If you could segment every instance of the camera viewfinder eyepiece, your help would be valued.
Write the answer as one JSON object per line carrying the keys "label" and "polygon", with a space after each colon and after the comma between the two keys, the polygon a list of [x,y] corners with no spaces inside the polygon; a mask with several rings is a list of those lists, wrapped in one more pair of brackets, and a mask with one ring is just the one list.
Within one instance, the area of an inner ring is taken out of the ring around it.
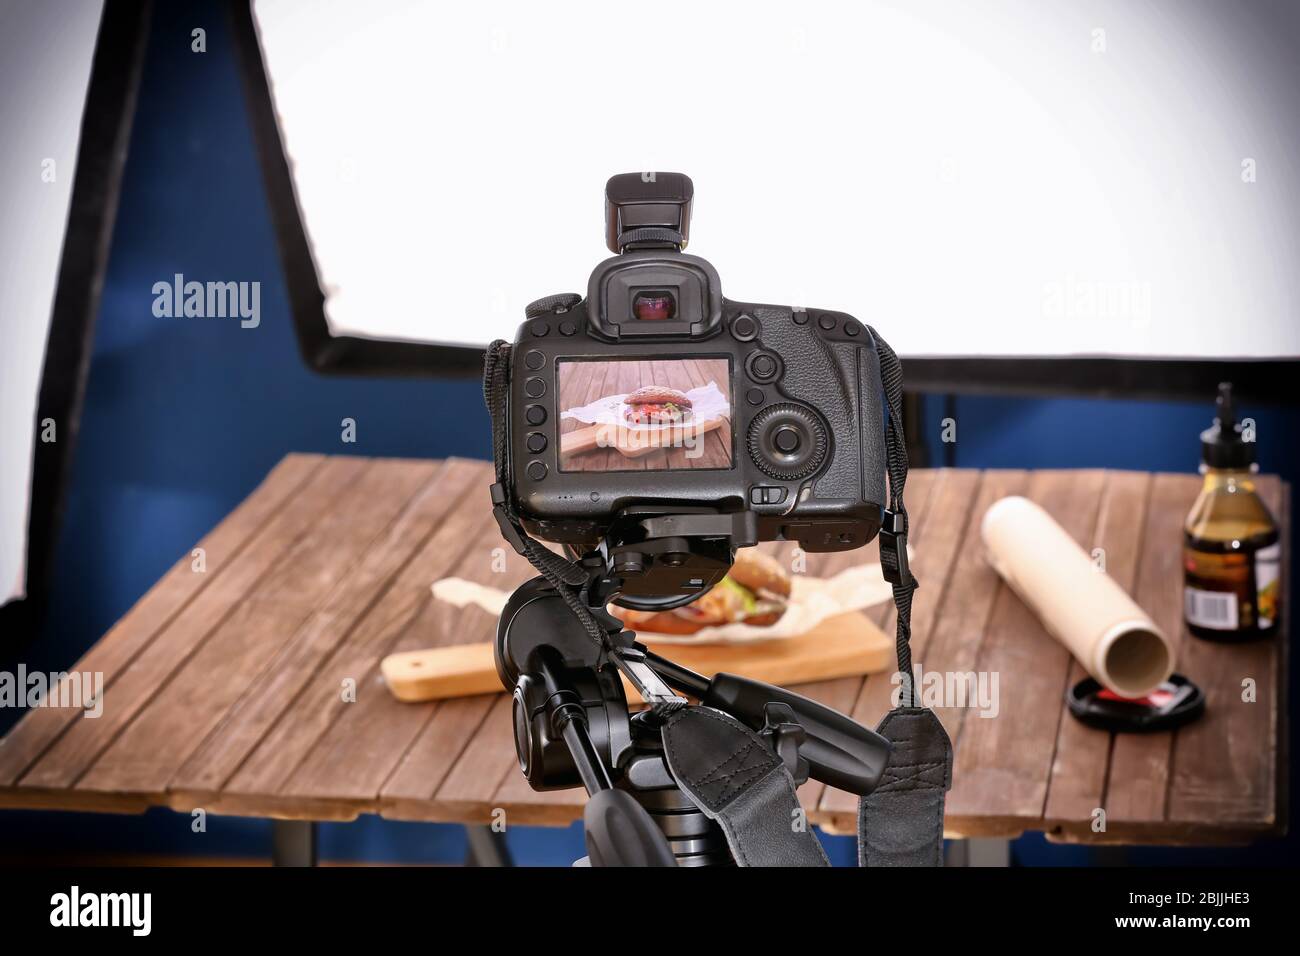
{"label": "camera viewfinder eyepiece", "polygon": [[607,181],[605,195],[606,244],[611,251],[619,254],[636,249],[669,249],[680,252],[687,245],[693,196],[693,183],[686,174],[665,172],[644,172],[614,175]]}

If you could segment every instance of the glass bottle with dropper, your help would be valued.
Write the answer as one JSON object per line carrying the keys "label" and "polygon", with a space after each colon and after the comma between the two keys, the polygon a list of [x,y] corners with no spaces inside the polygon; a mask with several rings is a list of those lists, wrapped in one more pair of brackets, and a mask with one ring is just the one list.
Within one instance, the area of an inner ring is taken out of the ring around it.
{"label": "glass bottle with dropper", "polygon": [[1237,420],[1230,382],[1219,385],[1215,423],[1201,434],[1203,487],[1185,521],[1184,552],[1184,615],[1190,633],[1202,639],[1233,642],[1270,637],[1276,634],[1279,616],[1281,551],[1277,523],[1257,493],[1254,437]]}

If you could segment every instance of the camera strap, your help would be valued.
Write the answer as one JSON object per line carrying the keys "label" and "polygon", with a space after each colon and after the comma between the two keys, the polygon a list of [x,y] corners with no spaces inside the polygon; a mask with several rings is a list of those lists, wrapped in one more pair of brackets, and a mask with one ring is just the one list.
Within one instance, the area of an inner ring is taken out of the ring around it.
{"label": "camera strap", "polygon": [[[484,393],[491,420],[495,481],[490,489],[494,517],[503,536],[519,554],[525,557],[552,586],[570,609],[596,645],[620,670],[657,715],[666,716],[685,706],[688,700],[673,691],[645,662],[643,652],[629,642],[626,646],[613,647],[609,630],[580,596],[580,589],[588,583],[589,575],[584,567],[548,549],[527,534],[519,520],[516,504],[510,499],[508,417],[509,372],[511,345],[503,340],[496,340],[487,347],[484,369]],[[546,308],[569,300],[570,296],[555,296],[543,301]]]}
{"label": "camera strap", "polygon": [[896,646],[900,692],[898,705],[886,715],[876,729],[894,745],[877,789],[859,801],[859,865],[864,866],[942,866],[944,804],[947,790],[951,788],[952,743],[936,713],[918,703],[910,650],[912,598],[918,584],[909,567],[907,553],[908,518],[903,499],[909,464],[903,425],[901,363],[891,347],[873,329],[887,410],[886,446],[890,501],[879,537],[882,568],[887,581],[891,583],[897,611]]}
{"label": "camera strap", "polygon": [[741,866],[829,866],[828,861],[800,806],[792,774],[783,759],[759,735],[726,713],[707,707],[684,707],[665,722],[661,732],[665,757],[676,781],[703,813],[721,826],[735,861]]}

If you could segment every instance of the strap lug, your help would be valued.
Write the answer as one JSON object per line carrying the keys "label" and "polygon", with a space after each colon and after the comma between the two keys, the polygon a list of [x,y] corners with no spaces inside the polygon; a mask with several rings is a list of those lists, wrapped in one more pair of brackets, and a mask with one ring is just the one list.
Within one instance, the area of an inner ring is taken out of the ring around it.
{"label": "strap lug", "polygon": [[493,506],[493,515],[503,537],[520,556],[527,556],[524,540],[524,535],[522,527],[514,521],[506,507],[506,495],[504,487],[500,482],[494,482],[490,487],[490,493]]}
{"label": "strap lug", "polygon": [[884,509],[879,537],[882,569],[885,580],[894,586],[915,587],[916,582],[910,571],[907,550],[907,522],[905,514]]}

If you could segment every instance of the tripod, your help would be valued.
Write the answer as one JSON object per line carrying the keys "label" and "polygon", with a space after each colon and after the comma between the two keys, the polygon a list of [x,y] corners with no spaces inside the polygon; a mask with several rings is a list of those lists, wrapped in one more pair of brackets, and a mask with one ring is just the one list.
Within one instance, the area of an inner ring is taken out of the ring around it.
{"label": "tripod", "polygon": [[[881,777],[890,752],[890,742],[841,713],[783,688],[727,673],[707,678],[646,649],[605,606],[619,597],[634,607],[664,609],[687,603],[703,590],[695,582],[716,580],[730,565],[734,549],[731,523],[744,518],[703,511],[667,514],[663,509],[639,509],[580,559],[588,574],[585,584],[568,585],[537,576],[514,591],[501,614],[495,645],[495,664],[505,688],[512,692],[516,750],[522,771],[535,791],[584,787],[590,798],[583,815],[590,865],[725,866],[735,862],[723,829],[684,792],[666,756],[661,731],[667,718],[688,702],[676,690],[752,729],[789,771],[796,785],[812,778],[861,796],[871,792]],[[620,674],[625,674],[652,707],[632,715]],[[576,600],[603,631],[597,641],[574,610]]]}

